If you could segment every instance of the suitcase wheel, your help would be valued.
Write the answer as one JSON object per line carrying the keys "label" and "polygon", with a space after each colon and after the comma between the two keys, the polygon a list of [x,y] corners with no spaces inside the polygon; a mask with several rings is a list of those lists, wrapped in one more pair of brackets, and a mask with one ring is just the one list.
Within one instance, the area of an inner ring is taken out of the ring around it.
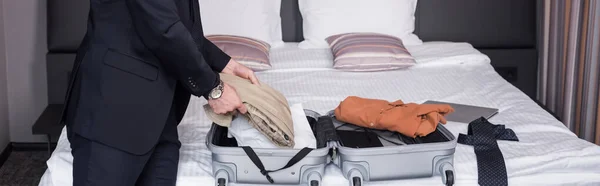
{"label": "suitcase wheel", "polygon": [[219,170],[215,175],[216,183],[217,186],[227,186],[229,181],[229,176],[227,172],[228,171],[223,170]]}
{"label": "suitcase wheel", "polygon": [[217,180],[218,186],[226,186],[226,182],[225,178],[220,178]]}
{"label": "suitcase wheel", "polygon": [[356,186],[360,186],[362,185],[360,177],[353,177],[352,180],[353,184],[351,185]]}
{"label": "suitcase wheel", "polygon": [[452,186],[454,183],[454,178],[453,171],[451,170],[447,170],[445,171],[446,177],[446,185],[448,186]]}
{"label": "suitcase wheel", "polygon": [[311,172],[310,174],[309,172],[308,179],[308,185],[311,186],[319,186],[322,178],[321,177],[319,173],[317,172]]}
{"label": "suitcase wheel", "polygon": [[319,186],[319,181],[315,180],[311,180],[313,181],[310,181],[310,186]]}

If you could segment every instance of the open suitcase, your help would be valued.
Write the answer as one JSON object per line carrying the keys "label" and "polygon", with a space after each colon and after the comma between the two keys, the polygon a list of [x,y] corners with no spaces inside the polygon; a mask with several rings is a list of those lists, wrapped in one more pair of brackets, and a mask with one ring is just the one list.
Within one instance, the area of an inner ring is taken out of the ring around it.
{"label": "open suitcase", "polygon": [[207,136],[207,147],[212,153],[212,166],[217,186],[228,186],[230,182],[239,185],[295,185],[320,186],[326,164],[333,163],[340,167],[346,179],[350,180],[350,186],[359,186],[371,182],[437,176],[442,176],[441,184],[453,185],[454,181],[453,157],[456,145],[455,137],[440,124],[436,131],[424,137],[412,138],[405,137],[400,139],[406,144],[401,145],[366,148],[343,147],[337,134],[337,130],[357,130],[351,125],[346,125],[342,122],[336,120],[332,112],[324,115],[305,109],[306,115],[317,141],[317,149],[264,149],[245,147],[238,147],[235,139],[227,137],[227,128],[213,124]]}

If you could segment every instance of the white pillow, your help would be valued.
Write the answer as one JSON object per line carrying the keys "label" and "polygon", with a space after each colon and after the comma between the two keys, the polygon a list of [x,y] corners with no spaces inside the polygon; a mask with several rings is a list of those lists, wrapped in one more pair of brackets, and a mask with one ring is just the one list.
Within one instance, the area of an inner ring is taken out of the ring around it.
{"label": "white pillow", "polygon": [[303,21],[303,32],[305,40],[300,43],[299,47],[304,49],[311,48],[325,48],[329,47],[325,39],[331,35],[355,32],[370,32],[391,35],[402,39],[404,45],[419,45],[423,43],[418,36],[413,34],[415,27],[415,13],[417,4],[417,0],[299,0],[299,6]]}
{"label": "white pillow", "polygon": [[231,35],[247,37],[267,42],[273,48],[281,47],[283,44],[280,12],[281,4],[281,0],[199,0],[200,12],[204,35]]}

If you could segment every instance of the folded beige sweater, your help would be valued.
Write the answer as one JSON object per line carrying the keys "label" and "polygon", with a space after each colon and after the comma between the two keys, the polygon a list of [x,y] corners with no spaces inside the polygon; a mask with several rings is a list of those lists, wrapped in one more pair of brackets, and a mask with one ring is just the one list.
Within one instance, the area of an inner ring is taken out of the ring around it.
{"label": "folded beige sweater", "polygon": [[[220,77],[223,82],[235,88],[243,104],[247,107],[248,111],[244,116],[248,118],[250,123],[259,131],[275,144],[281,147],[287,147],[292,148],[294,145],[293,123],[290,109],[286,98],[278,91],[263,83],[259,85],[252,84],[249,80],[241,78],[237,76],[221,73]],[[221,115],[214,113],[210,105],[204,105],[205,112],[210,119],[215,123],[222,126],[229,127],[233,118],[233,113]]]}

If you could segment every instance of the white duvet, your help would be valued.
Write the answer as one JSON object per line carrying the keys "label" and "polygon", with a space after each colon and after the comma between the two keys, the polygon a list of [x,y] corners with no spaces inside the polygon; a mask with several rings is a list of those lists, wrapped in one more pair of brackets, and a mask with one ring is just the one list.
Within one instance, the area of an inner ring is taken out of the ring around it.
{"label": "white duvet", "polygon": [[[331,69],[331,57],[327,50],[298,50],[293,43],[271,53],[274,70],[258,73],[259,79],[282,92],[290,102],[301,103],[305,109],[309,109],[324,113],[335,108],[345,97],[351,95],[372,98],[421,103],[427,100],[435,100],[499,108],[500,112],[489,120],[493,123],[505,125],[514,130],[520,142],[497,141],[505,159],[510,185],[600,185],[600,147],[578,138],[561,123],[546,112],[519,90],[500,77],[492,68],[487,57],[465,43],[432,42],[410,47],[409,51],[417,58],[417,66],[409,70],[378,72],[342,72]],[[181,150],[177,186],[214,185],[211,167],[211,156],[205,145],[205,136],[208,131],[210,122],[203,113],[202,106],[206,102],[201,98],[192,98],[188,110],[179,128],[182,145]],[[55,151],[47,163],[49,167],[42,179],[40,185],[47,186],[71,185],[72,159],[68,142],[63,131]],[[472,146],[457,144],[454,162],[456,185],[477,185],[477,166]],[[372,183],[368,185],[443,185],[440,177],[413,179]],[[330,186],[345,186],[349,184],[336,166],[329,165],[321,185]],[[467,133],[467,123],[449,122],[446,126],[456,137],[460,133]]]}

